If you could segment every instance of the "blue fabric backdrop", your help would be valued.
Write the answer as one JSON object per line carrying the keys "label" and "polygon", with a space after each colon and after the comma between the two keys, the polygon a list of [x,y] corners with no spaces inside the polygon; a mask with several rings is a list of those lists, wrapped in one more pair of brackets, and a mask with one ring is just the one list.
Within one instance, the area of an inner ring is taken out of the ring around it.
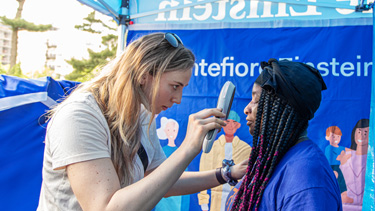
{"label": "blue fabric backdrop", "polygon": [[47,110],[61,100],[65,94],[69,94],[71,90],[78,83],[70,81],[56,81],[49,77],[36,80],[30,80],[4,75],[0,75],[0,135],[1,139],[0,144],[0,206],[2,210],[36,210],[38,203],[42,179],[42,172],[44,145],[44,140],[46,124],[46,118],[45,114]]}
{"label": "blue fabric backdrop", "polygon": [[[241,139],[252,145],[252,138],[249,134],[243,109],[251,99],[251,91],[252,85],[259,73],[259,62],[274,58],[280,59],[285,58],[311,64],[321,72],[328,88],[323,94],[322,104],[309,126],[308,135],[324,151],[329,144],[325,137],[327,128],[331,126],[338,126],[343,133],[340,145],[349,148],[351,144],[351,132],[357,121],[364,118],[369,119],[370,110],[372,54],[371,49],[367,42],[353,42],[353,40],[372,40],[371,34],[372,26],[343,26],[339,27],[316,27],[257,29],[223,29],[201,30],[168,30],[178,34],[186,46],[190,48],[197,56],[196,65],[189,86],[185,88],[181,104],[161,113],[156,120],[159,125],[161,117],[174,118],[181,126],[175,143],[179,146],[185,137],[188,115],[208,107],[215,107],[220,90],[225,81],[232,81],[237,87],[232,109],[240,115],[242,127],[235,133]],[[190,210],[200,210],[197,200],[197,194],[192,194],[190,200]],[[152,31],[129,31],[129,41]],[[189,170],[199,171],[200,155],[189,166]],[[167,140],[161,140],[162,147],[167,144]]]}

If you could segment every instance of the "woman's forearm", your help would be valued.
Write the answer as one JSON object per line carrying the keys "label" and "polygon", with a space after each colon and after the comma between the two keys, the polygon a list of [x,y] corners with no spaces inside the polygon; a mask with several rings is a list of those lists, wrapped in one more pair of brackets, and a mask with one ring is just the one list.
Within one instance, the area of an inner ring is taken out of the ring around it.
{"label": "woman's forearm", "polygon": [[180,195],[192,194],[195,193],[218,186],[221,184],[217,181],[215,173],[216,169],[206,171],[198,172],[191,172],[185,171],[178,180],[171,188],[167,193],[165,197]]}
{"label": "woman's forearm", "polygon": [[[216,177],[216,169],[212,169],[212,170],[196,172],[184,172],[175,184],[171,188],[165,196],[166,197],[178,195],[183,195],[196,193],[205,190],[210,189],[219,185],[220,184]],[[246,172],[248,160],[246,159],[231,167],[231,174],[233,179],[237,180],[241,179]],[[221,175],[223,178],[223,173],[221,170]]]}
{"label": "woman's forearm", "polygon": [[[123,203],[123,205],[127,204],[127,208],[129,208],[129,203],[132,204],[130,210],[151,210],[167,193],[172,187],[175,182],[179,179],[181,175],[195,156],[196,155],[187,155],[183,149],[179,148],[165,161],[157,168],[154,170],[146,177],[140,181],[122,189],[116,192],[110,201],[117,202],[125,200],[129,202]],[[128,199],[124,199],[128,197]]]}

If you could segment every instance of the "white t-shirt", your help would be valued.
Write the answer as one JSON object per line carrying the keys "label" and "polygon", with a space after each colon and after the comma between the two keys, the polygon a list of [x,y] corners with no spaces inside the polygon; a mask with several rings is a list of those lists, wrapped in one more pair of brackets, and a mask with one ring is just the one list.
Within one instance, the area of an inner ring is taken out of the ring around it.
{"label": "white t-shirt", "polygon": [[[65,167],[70,164],[85,161],[101,158],[111,158],[110,135],[110,131],[106,120],[94,98],[91,93],[73,93],[63,104],[55,114],[48,124],[45,142],[45,148],[43,166],[43,179],[38,208],[39,211],[44,210],[82,210],[71,188],[67,175]],[[150,127],[149,137],[147,132],[149,119],[149,113],[142,107],[141,123],[142,125],[142,133],[141,142],[147,153],[149,163],[147,169],[153,169],[160,165],[166,158],[156,134],[155,120]],[[134,182],[138,181],[144,177],[143,164],[137,153],[136,157],[134,172],[135,177]]]}

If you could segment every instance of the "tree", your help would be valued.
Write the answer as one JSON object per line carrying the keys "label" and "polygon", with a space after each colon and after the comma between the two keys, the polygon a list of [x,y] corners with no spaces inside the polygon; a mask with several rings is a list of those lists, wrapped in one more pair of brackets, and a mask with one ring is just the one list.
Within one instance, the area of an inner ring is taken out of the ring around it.
{"label": "tree", "polygon": [[8,70],[7,75],[18,76],[16,77],[24,78],[28,78],[27,76],[22,73],[21,67],[21,63],[18,63],[16,64]]}
{"label": "tree", "polygon": [[[116,54],[117,46],[117,36],[109,33],[108,35],[102,36],[102,43],[106,48],[99,52],[95,52],[88,48],[89,59],[84,59],[80,60],[73,58],[67,61],[73,68],[73,72],[65,76],[65,79],[70,80],[83,82],[89,80],[94,77],[101,67],[108,63]],[[95,18],[95,11],[93,11],[83,20],[87,21],[81,25],[76,25],[75,28],[84,31],[91,33],[101,33],[101,31],[92,28],[97,24],[107,29],[111,32],[115,32],[117,30],[109,26],[102,21]]]}
{"label": "tree", "polygon": [[53,70],[48,67],[44,67],[44,70],[35,72],[32,76],[32,78],[39,78],[43,77],[50,76],[53,74],[54,70]]}
{"label": "tree", "polygon": [[[6,72],[6,67],[4,67],[4,65],[0,62],[0,76],[2,74],[6,74],[7,70]],[[2,56],[0,54],[0,61],[2,60]]]}
{"label": "tree", "polygon": [[22,13],[23,9],[23,6],[26,0],[15,0],[19,2],[19,6],[17,10],[16,17],[13,19],[6,18],[5,16],[0,16],[0,19],[3,24],[11,27],[12,31],[11,51],[10,66],[8,71],[9,75],[13,67],[16,63],[18,46],[18,32],[24,30],[32,32],[43,32],[49,30],[50,30],[54,27],[50,24],[46,25],[39,24],[41,25],[37,25],[33,23],[27,21],[21,18]]}

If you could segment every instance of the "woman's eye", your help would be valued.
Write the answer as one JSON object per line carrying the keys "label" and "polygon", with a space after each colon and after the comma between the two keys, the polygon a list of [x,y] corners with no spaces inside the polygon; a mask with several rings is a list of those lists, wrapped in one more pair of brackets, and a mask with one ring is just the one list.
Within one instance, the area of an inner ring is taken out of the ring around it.
{"label": "woman's eye", "polygon": [[177,90],[178,86],[179,85],[173,85],[173,89],[176,90]]}

